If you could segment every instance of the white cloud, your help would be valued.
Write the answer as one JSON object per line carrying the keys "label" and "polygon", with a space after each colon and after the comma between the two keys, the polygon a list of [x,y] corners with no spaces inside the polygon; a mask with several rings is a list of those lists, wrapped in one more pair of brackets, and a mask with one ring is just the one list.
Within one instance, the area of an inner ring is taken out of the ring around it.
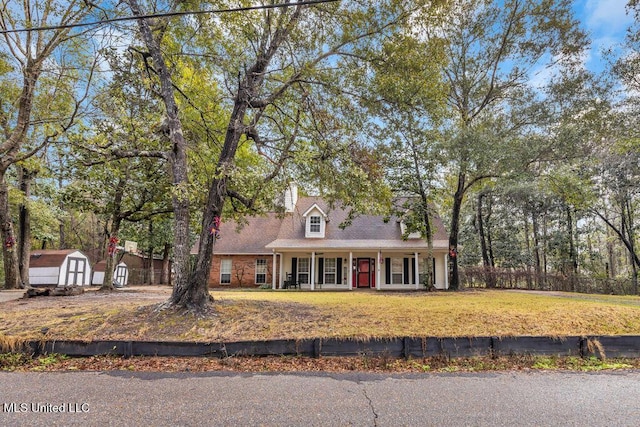
{"label": "white cloud", "polygon": [[574,9],[582,24],[583,29],[590,33],[592,43],[584,63],[590,69],[597,72],[602,71],[606,66],[607,61],[604,56],[604,52],[610,51],[617,52],[624,38],[626,30],[633,21],[633,17],[627,14],[626,8],[627,0],[579,0],[574,3]]}
{"label": "white cloud", "polygon": [[589,30],[593,32],[596,37],[599,35],[608,35],[624,33],[627,27],[634,19],[626,13],[626,8],[627,0],[587,0],[584,6],[584,13],[585,19],[584,23]]}

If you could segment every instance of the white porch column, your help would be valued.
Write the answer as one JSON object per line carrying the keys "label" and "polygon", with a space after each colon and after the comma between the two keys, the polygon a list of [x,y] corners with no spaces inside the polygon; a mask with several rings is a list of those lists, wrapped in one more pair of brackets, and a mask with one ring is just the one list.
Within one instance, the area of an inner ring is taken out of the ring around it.
{"label": "white porch column", "polygon": [[284,273],[283,268],[284,270],[284,262],[283,255],[282,253],[278,253],[279,257],[280,257],[279,270],[279,275],[278,288],[282,290],[285,278],[283,275]]}
{"label": "white porch column", "polygon": [[380,260],[381,260],[382,254],[381,256],[381,251],[379,250],[376,257],[376,289],[379,290],[381,289],[381,266],[382,264]]}
{"label": "white porch column", "polygon": [[420,274],[419,267],[419,256],[418,252],[415,252],[414,255],[415,275],[414,279],[415,287],[416,290],[420,290],[419,272]]}
{"label": "white porch column", "polygon": [[449,280],[448,261],[448,255],[446,252],[444,255],[444,288],[446,291],[449,287],[448,278]]}
{"label": "white porch column", "polygon": [[353,290],[353,254],[350,250],[349,255],[349,262],[347,270],[347,281],[349,290]]}
{"label": "white porch column", "polygon": [[315,290],[315,252],[312,252],[311,257],[310,276],[309,280],[310,284],[310,290]]}
{"label": "white porch column", "polygon": [[276,288],[276,279],[277,273],[276,275],[277,259],[277,255],[274,249],[273,253],[272,264],[272,289],[275,290]]}

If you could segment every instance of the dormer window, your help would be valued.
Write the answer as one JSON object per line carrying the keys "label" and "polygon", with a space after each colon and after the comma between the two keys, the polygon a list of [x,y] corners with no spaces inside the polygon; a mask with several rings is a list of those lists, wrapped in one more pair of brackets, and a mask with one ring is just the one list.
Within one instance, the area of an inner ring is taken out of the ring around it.
{"label": "dormer window", "polygon": [[401,233],[403,237],[403,238],[410,239],[419,239],[422,237],[420,232],[418,231],[407,232],[407,226],[404,221],[401,220],[400,223]]}
{"label": "dormer window", "polygon": [[309,219],[309,225],[310,223],[309,229],[310,233],[320,233],[321,229],[321,217],[319,216],[311,216]]}
{"label": "dormer window", "polygon": [[327,220],[327,216],[317,204],[315,204],[310,208],[303,214],[303,218],[305,218],[305,238],[324,238]]}

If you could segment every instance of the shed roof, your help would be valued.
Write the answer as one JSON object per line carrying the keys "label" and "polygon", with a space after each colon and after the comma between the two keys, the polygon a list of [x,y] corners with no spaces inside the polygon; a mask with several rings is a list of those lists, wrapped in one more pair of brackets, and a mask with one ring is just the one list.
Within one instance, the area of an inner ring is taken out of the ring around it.
{"label": "shed roof", "polygon": [[[102,260],[94,265],[93,270],[96,272],[104,272],[106,269],[106,260]],[[122,261],[116,265],[116,267],[119,266],[123,265],[126,267],[127,267],[126,263]]]}
{"label": "shed roof", "polygon": [[30,257],[29,266],[34,268],[47,267],[58,267],[62,265],[67,256],[77,252],[84,256],[81,252],[76,249],[65,249],[61,250],[40,250],[32,251]]}

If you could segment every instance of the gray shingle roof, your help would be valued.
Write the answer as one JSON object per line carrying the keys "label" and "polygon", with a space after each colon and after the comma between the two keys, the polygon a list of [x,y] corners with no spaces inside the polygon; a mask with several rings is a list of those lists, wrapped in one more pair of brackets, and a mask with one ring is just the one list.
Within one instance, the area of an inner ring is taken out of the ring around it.
{"label": "gray shingle roof", "polygon": [[[400,225],[397,217],[391,217],[386,223],[383,216],[367,215],[360,215],[354,218],[349,226],[343,228],[339,227],[348,217],[349,210],[338,206],[331,206],[320,197],[300,197],[293,213],[288,213],[283,216],[273,213],[263,216],[246,218],[247,223],[239,228],[235,221],[222,222],[221,237],[215,244],[214,253],[223,255],[240,254],[271,254],[273,250],[290,249],[395,249],[407,250],[427,248],[427,243],[422,239],[412,239],[402,240]],[[327,215],[325,238],[305,238],[306,219],[302,215],[315,204]],[[448,237],[442,221],[438,216],[434,216],[433,221],[434,231],[434,249],[448,249]],[[197,254],[197,241],[194,248]]]}
{"label": "gray shingle roof", "polygon": [[[271,254],[272,250],[266,248],[266,245],[276,239],[282,220],[276,213],[270,213],[266,215],[258,217],[246,217],[246,222],[239,226],[237,222],[232,220],[226,221],[223,219],[220,232],[220,239],[216,240],[214,249],[214,253],[219,254]],[[198,247],[196,242],[195,250]]]}
{"label": "gray shingle roof", "polygon": [[[396,248],[400,249],[423,248],[428,244],[422,239],[414,239],[402,240],[402,235],[397,217],[391,217],[386,223],[384,217],[372,215],[359,215],[352,220],[351,224],[343,228],[339,227],[348,217],[348,210],[338,206],[330,207],[324,200],[314,197],[303,197],[298,200],[295,211],[284,218],[276,240],[266,246],[273,249],[297,248],[372,248]],[[305,219],[301,215],[316,203],[328,215],[328,221],[326,225],[325,238],[321,239],[313,239],[305,238]],[[434,236],[434,246],[439,249],[447,248],[447,235],[440,217],[435,216],[434,221],[434,228],[436,232]]]}

